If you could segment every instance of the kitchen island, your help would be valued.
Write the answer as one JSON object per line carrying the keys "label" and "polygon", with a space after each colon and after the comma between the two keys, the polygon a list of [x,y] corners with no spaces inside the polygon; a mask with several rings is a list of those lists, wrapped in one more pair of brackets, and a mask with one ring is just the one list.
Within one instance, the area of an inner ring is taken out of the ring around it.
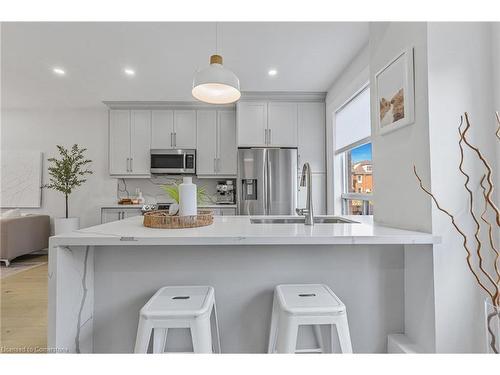
{"label": "kitchen island", "polygon": [[[273,291],[275,285],[290,283],[324,283],[329,285],[346,305],[354,352],[386,352],[388,335],[405,333],[408,329],[431,330],[433,307],[432,243],[437,240],[431,234],[395,229],[374,224],[371,217],[342,217],[356,222],[307,226],[300,224],[256,224],[247,216],[233,216],[215,217],[213,226],[174,230],[145,228],[139,216],[51,237],[49,247],[49,324],[48,347],[71,352],[124,353],[133,351],[139,310],[158,288],[168,285],[211,285],[215,288],[223,352],[266,352]],[[168,349],[189,350],[189,336],[180,331],[168,335]],[[430,261],[430,266],[416,274],[411,264],[417,253],[419,263]],[[308,331],[299,333],[300,341],[308,342]]]}

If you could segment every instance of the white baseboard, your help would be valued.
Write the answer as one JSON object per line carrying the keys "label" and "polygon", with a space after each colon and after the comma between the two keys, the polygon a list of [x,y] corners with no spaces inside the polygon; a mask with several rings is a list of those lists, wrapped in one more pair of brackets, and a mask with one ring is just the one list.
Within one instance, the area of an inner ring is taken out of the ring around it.
{"label": "white baseboard", "polygon": [[415,344],[410,340],[409,340],[407,336],[403,334],[389,334],[387,341],[387,352],[392,353],[409,354],[422,353],[423,351]]}

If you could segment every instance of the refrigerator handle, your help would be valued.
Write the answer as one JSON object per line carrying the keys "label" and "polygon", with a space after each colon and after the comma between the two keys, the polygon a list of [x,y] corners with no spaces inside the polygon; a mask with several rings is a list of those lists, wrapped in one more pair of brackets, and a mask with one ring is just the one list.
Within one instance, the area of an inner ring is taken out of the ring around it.
{"label": "refrigerator handle", "polygon": [[266,168],[265,173],[266,182],[265,186],[266,206],[266,215],[270,215],[271,209],[271,193],[270,182],[271,184],[270,177],[270,165],[269,154],[270,153],[266,152],[265,159],[265,164]]}
{"label": "refrigerator handle", "polygon": [[262,192],[264,204],[264,215],[268,215],[269,209],[268,204],[269,206],[268,197],[268,187],[269,183],[268,178],[268,154],[264,149],[264,161],[263,182],[263,192]]}

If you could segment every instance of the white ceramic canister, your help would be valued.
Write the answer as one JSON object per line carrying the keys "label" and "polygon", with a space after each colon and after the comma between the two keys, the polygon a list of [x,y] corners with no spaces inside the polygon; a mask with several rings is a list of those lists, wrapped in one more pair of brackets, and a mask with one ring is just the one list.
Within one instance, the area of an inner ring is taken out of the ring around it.
{"label": "white ceramic canister", "polygon": [[183,183],[180,184],[178,188],[179,190],[179,216],[191,216],[197,214],[197,186],[192,183],[192,177],[183,177]]}

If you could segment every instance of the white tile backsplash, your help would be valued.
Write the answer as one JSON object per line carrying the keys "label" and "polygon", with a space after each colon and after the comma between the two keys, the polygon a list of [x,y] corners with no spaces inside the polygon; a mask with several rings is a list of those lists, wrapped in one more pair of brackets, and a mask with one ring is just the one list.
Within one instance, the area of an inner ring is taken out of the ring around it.
{"label": "white tile backsplash", "polygon": [[[134,197],[136,189],[139,188],[142,192],[145,199],[146,203],[171,202],[171,198],[161,189],[161,185],[167,185],[174,182],[181,183],[182,181],[182,176],[155,176],[148,179],[117,179],[117,195],[118,199],[126,197],[125,187],[128,192],[130,197]],[[216,192],[216,187],[218,179],[200,179],[196,177],[193,177],[193,181],[196,185],[205,187],[209,196],[213,199]],[[221,177],[220,181],[225,180]]]}

